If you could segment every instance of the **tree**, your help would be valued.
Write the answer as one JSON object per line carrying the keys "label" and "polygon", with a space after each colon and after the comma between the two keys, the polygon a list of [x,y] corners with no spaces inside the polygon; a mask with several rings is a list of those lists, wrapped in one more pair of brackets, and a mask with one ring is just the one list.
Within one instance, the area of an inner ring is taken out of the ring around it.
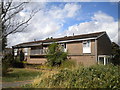
{"label": "tree", "polygon": [[[9,59],[9,55],[5,55],[3,52],[7,44],[7,36],[11,34],[17,33],[18,32],[22,32],[28,27],[29,23],[29,22],[33,17],[39,10],[40,9],[33,9],[29,11],[29,15],[26,16],[28,17],[23,17],[21,18],[19,14],[20,14],[20,12],[24,11],[27,6],[30,3],[26,2],[15,2],[12,0],[2,0],[0,3],[0,56],[2,52],[3,59],[2,60],[2,66],[4,73],[6,73],[8,68],[9,68],[10,64],[9,66],[10,63],[9,62],[10,57]],[[12,61],[14,61],[13,59],[12,57]]]}
{"label": "tree", "polygon": [[0,36],[2,39],[2,48],[3,46],[2,50],[4,50],[5,46],[6,46],[7,36],[14,33],[18,32],[22,32],[23,31],[27,28],[29,24],[28,24],[29,22],[33,17],[39,10],[40,9],[34,9],[28,12],[31,13],[28,15],[30,16],[26,18],[24,17],[25,18],[20,18],[19,13],[24,10],[29,3],[27,2],[15,2],[12,0],[2,0],[2,2],[0,4],[0,11],[1,9],[0,16],[1,21],[0,23],[1,27],[0,32],[1,30]]}
{"label": "tree", "polygon": [[48,47],[47,60],[47,62],[49,66],[60,66],[63,61],[67,59],[67,54],[68,53],[64,52],[64,49],[60,44],[54,43],[52,44]]}
{"label": "tree", "polygon": [[112,63],[116,65],[120,65],[120,46],[115,43],[116,42],[112,42]]}

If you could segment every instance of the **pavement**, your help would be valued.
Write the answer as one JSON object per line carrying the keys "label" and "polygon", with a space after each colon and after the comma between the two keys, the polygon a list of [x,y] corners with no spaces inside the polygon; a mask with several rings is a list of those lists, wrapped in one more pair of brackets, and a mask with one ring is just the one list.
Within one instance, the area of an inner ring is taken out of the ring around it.
{"label": "pavement", "polygon": [[34,81],[32,80],[25,80],[27,81],[23,81],[11,82],[2,82],[2,88],[15,88],[13,87],[17,88],[16,87],[18,88],[23,85],[32,83]]}

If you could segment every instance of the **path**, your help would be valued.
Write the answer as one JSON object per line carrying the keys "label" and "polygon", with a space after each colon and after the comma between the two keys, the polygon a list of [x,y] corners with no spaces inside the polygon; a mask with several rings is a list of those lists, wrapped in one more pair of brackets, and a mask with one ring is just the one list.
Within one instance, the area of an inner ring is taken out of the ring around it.
{"label": "path", "polygon": [[27,81],[23,81],[11,82],[3,82],[2,84],[2,88],[6,88],[15,87],[19,87],[23,85],[32,83],[34,81],[32,80],[25,80]]}

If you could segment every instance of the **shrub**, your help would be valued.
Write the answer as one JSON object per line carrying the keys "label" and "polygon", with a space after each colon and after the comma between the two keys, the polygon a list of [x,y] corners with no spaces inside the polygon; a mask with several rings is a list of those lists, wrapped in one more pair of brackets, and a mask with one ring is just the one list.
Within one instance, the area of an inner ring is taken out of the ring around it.
{"label": "shrub", "polygon": [[50,66],[60,66],[63,61],[67,59],[67,53],[65,53],[62,46],[56,43],[51,44],[48,48],[47,59],[47,64]]}
{"label": "shrub", "polygon": [[120,46],[113,42],[112,43],[112,63],[115,65],[120,65]]}
{"label": "shrub", "polygon": [[63,62],[60,67],[62,69],[69,68],[67,69],[72,69],[76,67],[76,62],[74,60],[70,60],[68,59],[64,61]]}
{"label": "shrub", "polygon": [[18,68],[24,68],[26,66],[26,62],[24,61],[24,57],[25,57],[23,52],[22,51],[21,49],[20,53],[21,54],[19,54],[15,57],[13,63],[12,61],[12,66]]}
{"label": "shrub", "polygon": [[83,67],[73,70],[74,71],[67,69],[61,70],[60,72],[47,78],[43,79],[35,85],[35,84],[28,86],[31,87],[36,87],[37,84],[37,87],[48,88],[120,88],[120,79],[119,75],[120,77],[119,69],[118,71],[119,66],[109,65],[106,66],[102,65],[97,65],[95,66],[87,67]]}
{"label": "shrub", "polygon": [[12,64],[10,63],[12,63],[14,59],[12,54],[10,53],[6,54],[5,54],[2,59],[2,74],[5,75],[7,74],[8,68],[12,67]]}

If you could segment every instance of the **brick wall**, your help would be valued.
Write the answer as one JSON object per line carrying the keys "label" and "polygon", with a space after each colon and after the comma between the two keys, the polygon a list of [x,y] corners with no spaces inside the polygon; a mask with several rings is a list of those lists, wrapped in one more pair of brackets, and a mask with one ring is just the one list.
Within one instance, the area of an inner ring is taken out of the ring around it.
{"label": "brick wall", "polygon": [[91,53],[87,54],[83,53],[82,40],[81,42],[67,43],[67,48],[69,56],[67,56],[73,60],[77,61],[77,63],[81,63],[85,66],[89,66],[97,63],[96,62],[95,54],[96,56],[95,51],[95,40],[91,40]]}
{"label": "brick wall", "polygon": [[[70,54],[70,55],[86,55],[85,53],[83,53],[83,46],[82,46],[82,41],[80,42],[67,43],[67,50],[69,55]],[[94,40],[91,40],[91,53],[89,53],[89,55],[95,55],[95,41]],[[87,55],[88,55],[88,54]]]}

